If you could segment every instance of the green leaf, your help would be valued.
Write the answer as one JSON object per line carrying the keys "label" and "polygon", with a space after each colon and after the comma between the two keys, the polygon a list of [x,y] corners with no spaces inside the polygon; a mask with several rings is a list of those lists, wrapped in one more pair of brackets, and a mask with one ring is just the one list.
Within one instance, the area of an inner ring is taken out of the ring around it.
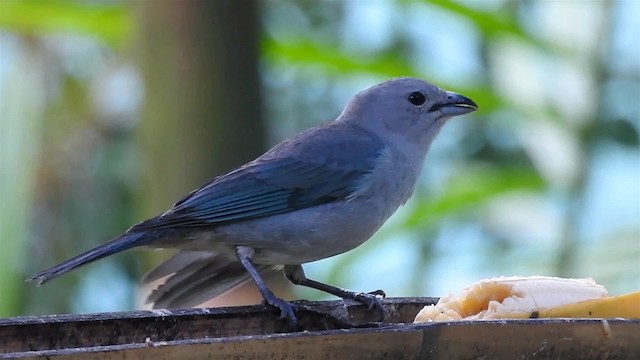
{"label": "green leaf", "polygon": [[[343,76],[352,76],[358,73],[364,73],[386,77],[413,76],[421,77],[409,63],[405,61],[401,57],[384,54],[369,54],[362,56],[344,51],[340,48],[308,39],[288,39],[284,41],[278,41],[267,37],[262,40],[262,52],[264,59],[275,64],[286,63],[290,66],[320,66],[327,72]],[[458,92],[473,99],[480,105],[480,112],[488,112],[506,104],[504,100],[488,88],[482,87],[473,87],[461,88],[438,82],[439,85],[450,90]]]}
{"label": "green leaf", "polygon": [[444,9],[470,21],[488,38],[494,37],[500,35],[508,35],[547,52],[568,55],[572,54],[573,52],[537,38],[525,32],[515,17],[511,14],[505,11],[484,11],[469,7],[455,0],[428,0],[427,3]]}
{"label": "green leaf", "polygon": [[499,195],[514,191],[537,191],[543,189],[545,185],[544,181],[534,170],[526,168],[504,168],[482,167],[470,167],[462,171],[449,181],[448,186],[442,194],[431,199],[427,199],[419,204],[409,216],[398,227],[406,229],[434,224],[444,216],[449,215],[481,205],[485,201]]}
{"label": "green leaf", "polygon": [[105,4],[87,3],[72,1],[34,1],[1,0],[0,5],[0,29],[8,30],[23,33],[29,35],[42,35],[54,32],[69,32],[93,36],[100,38],[112,46],[122,45],[131,35],[133,28],[132,16],[128,7],[123,4]]}
{"label": "green leaf", "polygon": [[339,48],[307,39],[290,39],[283,42],[279,42],[271,38],[263,38],[262,47],[262,54],[268,60],[275,62],[285,61],[300,64],[317,64],[322,65],[329,71],[340,73],[365,72],[395,77],[400,76],[415,76],[416,74],[413,68],[406,62],[395,56],[369,56],[365,59],[361,59],[355,54],[348,54]]}
{"label": "green leaf", "polygon": [[629,147],[638,147],[640,144],[640,135],[630,119],[618,119],[611,121],[597,121],[594,127],[594,134],[590,134],[594,137],[608,138],[622,145]]}

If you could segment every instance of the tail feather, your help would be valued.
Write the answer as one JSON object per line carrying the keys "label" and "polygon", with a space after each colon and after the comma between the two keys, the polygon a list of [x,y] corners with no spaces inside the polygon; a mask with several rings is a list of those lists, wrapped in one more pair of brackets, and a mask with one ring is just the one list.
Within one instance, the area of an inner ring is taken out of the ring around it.
{"label": "tail feather", "polygon": [[34,281],[39,286],[52,279],[83,265],[126,250],[134,247],[143,245],[140,241],[145,233],[126,233],[106,243],[72,258],[53,267],[37,274],[26,281]]}
{"label": "tail feather", "polygon": [[[147,275],[144,280],[155,279],[160,274],[167,274],[170,270],[173,274],[148,296],[147,303],[153,303],[153,308],[164,308],[191,307],[199,305],[206,301],[226,292],[250,279],[249,275],[239,262],[225,257],[219,254],[200,251],[181,251]],[[257,265],[258,270],[263,277],[269,272],[273,271],[274,267],[270,265]]]}
{"label": "tail feather", "polygon": [[215,256],[212,252],[202,251],[183,250],[178,252],[170,258],[166,260],[155,268],[144,275],[141,281],[142,284],[147,284],[173,274],[179,271],[184,272],[190,266],[200,266],[203,262],[202,260],[210,259]]}

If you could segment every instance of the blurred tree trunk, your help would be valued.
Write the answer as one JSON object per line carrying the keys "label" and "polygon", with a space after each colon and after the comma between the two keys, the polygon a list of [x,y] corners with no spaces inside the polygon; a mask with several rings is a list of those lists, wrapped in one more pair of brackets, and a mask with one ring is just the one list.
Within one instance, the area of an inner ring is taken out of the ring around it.
{"label": "blurred tree trunk", "polygon": [[[200,186],[210,179],[258,156],[265,148],[265,126],[261,111],[260,79],[258,71],[259,45],[259,22],[257,1],[138,1],[138,12],[141,26],[137,49],[146,87],[146,99],[140,132],[145,166],[140,198],[142,216],[146,218],[162,212],[190,191]],[[246,300],[232,299],[233,303],[255,303],[261,298],[255,290]]]}
{"label": "blurred tree trunk", "polygon": [[142,191],[143,216],[151,216],[163,211],[182,196],[210,179],[259,155],[265,149],[265,126],[261,112],[260,81],[258,71],[258,11],[256,1],[143,1],[138,3],[141,28],[138,44],[142,71],[146,85],[146,100],[140,132],[145,159],[145,181]]}

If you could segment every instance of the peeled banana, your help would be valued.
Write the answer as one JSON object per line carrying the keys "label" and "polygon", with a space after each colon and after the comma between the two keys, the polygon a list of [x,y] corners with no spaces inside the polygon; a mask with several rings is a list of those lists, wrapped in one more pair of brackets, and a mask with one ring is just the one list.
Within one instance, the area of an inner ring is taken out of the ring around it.
{"label": "peeled banana", "polygon": [[529,277],[501,277],[482,280],[465,288],[461,295],[455,296],[443,296],[437,304],[424,307],[415,318],[414,322],[486,319],[511,319],[561,317],[582,318],[640,318],[640,291],[624,295],[609,297],[605,288],[595,283],[594,279],[573,279],[538,276]]}

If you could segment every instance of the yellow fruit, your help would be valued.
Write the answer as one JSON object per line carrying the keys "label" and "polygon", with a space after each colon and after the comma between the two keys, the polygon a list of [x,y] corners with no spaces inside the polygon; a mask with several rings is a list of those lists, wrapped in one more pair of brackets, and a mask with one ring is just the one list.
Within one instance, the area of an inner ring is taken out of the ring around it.
{"label": "yellow fruit", "polygon": [[570,304],[542,310],[538,311],[538,317],[560,317],[583,318],[640,318],[640,291],[629,294],[579,302],[574,304]]}
{"label": "yellow fruit", "polygon": [[617,317],[640,318],[640,292],[614,297],[607,297],[606,289],[591,279],[570,279],[551,277],[533,276],[531,277],[503,277],[482,280],[464,289],[463,293],[457,296],[445,296],[435,305],[427,306],[421,310],[414,320],[416,322],[486,319],[553,317]]}

